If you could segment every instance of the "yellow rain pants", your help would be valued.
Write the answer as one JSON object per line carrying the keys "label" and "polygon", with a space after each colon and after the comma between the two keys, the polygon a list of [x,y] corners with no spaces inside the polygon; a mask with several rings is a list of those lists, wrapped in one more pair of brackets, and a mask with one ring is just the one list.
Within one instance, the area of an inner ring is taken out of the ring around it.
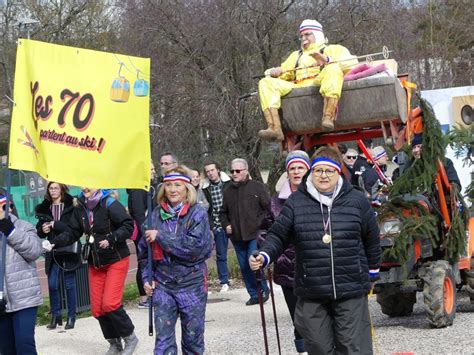
{"label": "yellow rain pants", "polygon": [[298,68],[309,67],[317,62],[307,53],[310,51],[295,51],[281,64],[281,68],[284,73],[277,78],[268,76],[259,81],[259,97],[262,110],[281,107],[281,97],[287,95],[294,88],[312,86],[320,86],[320,92],[322,96],[329,97],[340,98],[342,89],[344,72],[347,72],[357,61],[346,48],[340,45],[323,45],[324,49],[324,55],[328,56],[330,61],[338,61],[344,59],[353,59],[344,62],[325,65],[322,71],[319,66],[294,71],[284,72],[295,68],[298,60]]}

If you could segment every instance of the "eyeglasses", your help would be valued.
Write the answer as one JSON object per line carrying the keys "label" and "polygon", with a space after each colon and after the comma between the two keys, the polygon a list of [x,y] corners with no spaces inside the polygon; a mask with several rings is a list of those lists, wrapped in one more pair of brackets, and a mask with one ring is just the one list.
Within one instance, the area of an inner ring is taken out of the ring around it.
{"label": "eyeglasses", "polygon": [[161,167],[162,166],[165,166],[170,165],[176,163],[174,162],[160,162]]}
{"label": "eyeglasses", "polygon": [[357,159],[357,156],[346,156],[347,159]]}
{"label": "eyeglasses", "polygon": [[313,174],[318,177],[321,177],[324,172],[327,177],[332,177],[336,172],[336,170],[334,169],[324,169],[326,170],[320,169],[315,169],[317,170],[313,170]]}
{"label": "eyeglasses", "polygon": [[231,169],[230,172],[232,174],[236,173],[237,174],[242,173],[240,172],[247,170],[245,169]]}
{"label": "eyeglasses", "polygon": [[60,187],[50,187],[51,188],[47,189],[51,191],[60,190]]}

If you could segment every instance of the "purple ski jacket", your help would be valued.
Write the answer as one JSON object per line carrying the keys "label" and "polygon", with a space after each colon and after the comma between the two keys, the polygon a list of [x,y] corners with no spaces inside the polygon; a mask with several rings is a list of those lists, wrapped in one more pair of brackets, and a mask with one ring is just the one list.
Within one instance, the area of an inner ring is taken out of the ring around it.
{"label": "purple ski jacket", "polygon": [[[198,204],[192,206],[186,205],[177,216],[167,211],[166,203],[156,207],[152,213],[152,229],[158,230],[158,234],[154,243],[158,243],[163,251],[163,258],[160,260],[153,260],[153,281],[164,284],[169,283],[179,283],[187,279],[193,279],[197,271],[200,271],[207,275],[206,259],[210,257],[212,249],[212,240],[211,233],[208,221],[207,211]],[[148,262],[147,258],[148,254],[147,244],[145,238],[141,238],[138,246],[140,267],[141,266],[143,282],[147,282],[149,277]]]}

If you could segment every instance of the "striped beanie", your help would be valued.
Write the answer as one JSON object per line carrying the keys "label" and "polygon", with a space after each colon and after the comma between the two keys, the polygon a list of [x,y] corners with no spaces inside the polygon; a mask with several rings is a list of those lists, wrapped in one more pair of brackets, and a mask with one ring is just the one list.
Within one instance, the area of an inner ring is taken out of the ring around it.
{"label": "striped beanie", "polygon": [[313,33],[315,37],[315,42],[318,46],[319,45],[327,43],[327,40],[324,34],[322,25],[318,22],[319,21],[309,19],[305,19],[301,24],[299,28],[299,31],[300,35],[301,33],[309,31]]}
{"label": "striped beanie", "polygon": [[309,170],[309,157],[307,153],[301,150],[294,150],[289,153],[286,159],[285,164],[285,169],[288,170],[290,166],[294,163],[301,163],[305,165],[308,170]]}
{"label": "striped beanie", "polygon": [[375,162],[376,161],[377,161],[384,156],[387,156],[387,154],[385,150],[382,146],[377,146],[373,148],[371,154],[372,152],[372,156]]}

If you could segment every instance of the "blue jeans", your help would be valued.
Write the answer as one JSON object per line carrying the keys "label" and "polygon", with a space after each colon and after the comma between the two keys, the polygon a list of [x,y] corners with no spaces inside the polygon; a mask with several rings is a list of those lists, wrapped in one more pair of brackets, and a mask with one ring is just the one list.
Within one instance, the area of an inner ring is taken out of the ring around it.
{"label": "blue jeans", "polygon": [[[254,272],[250,269],[249,262],[249,258],[253,251],[257,250],[257,244],[255,239],[250,241],[232,241],[236,254],[239,264],[243,279],[247,290],[251,298],[258,299],[257,284]],[[262,282],[262,288],[264,293],[268,293],[268,286],[265,278]]]}
{"label": "blue jeans", "polygon": [[[51,312],[53,316],[59,316],[61,311],[60,299],[59,290],[59,276],[62,271],[58,265],[53,261],[52,261],[49,274],[48,275],[48,283],[49,293],[51,308]],[[72,271],[64,271],[63,273],[64,285],[66,289],[66,293],[68,313],[68,318],[75,318],[76,312],[76,270]]]}
{"label": "blue jeans", "polygon": [[229,283],[228,276],[227,256],[228,246],[228,238],[225,232],[222,228],[217,229],[213,229],[214,238],[215,240],[216,256],[216,260],[218,276],[221,285]]}
{"label": "blue jeans", "polygon": [[27,355],[37,354],[34,336],[37,313],[37,307],[31,307],[4,315],[0,315],[0,334],[2,340],[0,342],[0,354],[5,355],[14,355],[18,354]]}

